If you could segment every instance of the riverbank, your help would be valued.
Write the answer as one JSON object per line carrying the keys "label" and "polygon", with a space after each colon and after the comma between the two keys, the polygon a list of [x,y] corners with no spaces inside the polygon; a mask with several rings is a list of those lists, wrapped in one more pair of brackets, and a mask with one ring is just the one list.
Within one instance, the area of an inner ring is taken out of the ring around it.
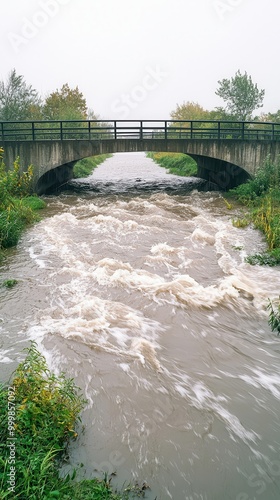
{"label": "riverbank", "polygon": [[280,264],[280,162],[272,164],[269,159],[257,170],[255,178],[237,187],[229,192],[227,196],[242,203],[246,208],[243,216],[232,221],[236,227],[243,227],[252,224],[264,234],[268,247],[267,251],[248,256],[246,260],[253,265],[258,264],[263,265],[274,266]]}
{"label": "riverbank", "polygon": [[74,178],[77,179],[77,178],[81,178],[89,176],[96,167],[102,163],[108,158],[112,157],[112,154],[101,154],[103,155],[98,155],[80,160],[76,163],[73,169]]}
{"label": "riverbank", "polygon": [[161,166],[167,169],[169,173],[181,176],[197,176],[197,165],[195,161],[189,156],[182,153],[149,152],[148,152],[146,156],[154,161]]}
{"label": "riverbank", "polygon": [[97,479],[75,481],[76,471],[64,478],[59,477],[60,465],[65,459],[69,442],[77,437],[76,426],[80,419],[79,414],[86,403],[79,388],[75,386],[74,382],[63,374],[56,376],[49,371],[45,358],[40,354],[34,341],[28,351],[25,360],[19,364],[8,385],[0,387],[0,442],[1,452],[0,495],[1,499],[9,498],[25,500],[34,500],[58,498],[65,500],[85,500],[100,499],[116,500],[127,499],[132,491],[137,492],[134,488],[127,488],[121,495],[113,492],[110,483],[110,479],[106,477],[101,481]]}

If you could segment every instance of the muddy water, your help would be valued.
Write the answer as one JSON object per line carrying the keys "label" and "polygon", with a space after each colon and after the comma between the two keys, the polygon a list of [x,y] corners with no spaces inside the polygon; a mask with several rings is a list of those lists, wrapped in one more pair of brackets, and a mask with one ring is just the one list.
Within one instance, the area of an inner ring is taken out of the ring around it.
{"label": "muddy water", "polygon": [[235,229],[230,220],[239,211],[229,212],[219,192],[186,192],[185,181],[170,176],[144,156],[122,154],[108,160],[86,181],[82,181],[83,189],[48,198],[48,208],[42,221],[24,234],[18,249],[9,253],[1,270],[1,278],[18,278],[19,285],[10,291],[1,290],[1,378],[6,378],[22,356],[21,351],[30,338],[35,339],[53,369],[66,371],[84,391],[88,404],[81,417],[85,428],[70,450],[70,466],[84,463],[81,474],[87,477],[116,472],[113,483],[120,486],[136,479],[150,486],[146,493],[148,499],[189,499],[216,500],[279,499],[280,493],[280,340],[271,332],[267,322],[266,302],[279,296],[280,270],[247,265],[243,258],[248,254],[265,248],[262,236],[252,228]]}

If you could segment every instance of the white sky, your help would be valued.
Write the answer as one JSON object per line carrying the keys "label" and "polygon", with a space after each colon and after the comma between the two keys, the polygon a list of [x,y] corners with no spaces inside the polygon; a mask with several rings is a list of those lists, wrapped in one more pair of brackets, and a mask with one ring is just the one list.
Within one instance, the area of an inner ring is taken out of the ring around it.
{"label": "white sky", "polygon": [[1,0],[0,80],[5,79],[12,68],[44,96],[62,86],[67,81],[71,88],[77,85],[85,97],[89,106],[104,119],[168,119],[172,110],[184,101],[196,101],[208,110],[224,104],[215,94],[218,80],[232,77],[238,69],[251,75],[254,83],[266,91],[263,108],[257,112],[276,112],[280,107],[279,81],[280,77],[279,61],[280,35],[280,0],[38,0]]}

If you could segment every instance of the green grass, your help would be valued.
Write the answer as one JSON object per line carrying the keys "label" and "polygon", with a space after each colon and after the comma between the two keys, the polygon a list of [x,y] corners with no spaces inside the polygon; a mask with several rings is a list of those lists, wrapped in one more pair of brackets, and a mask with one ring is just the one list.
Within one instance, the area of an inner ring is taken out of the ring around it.
{"label": "green grass", "polygon": [[257,171],[254,179],[242,184],[229,192],[229,195],[235,198],[247,207],[247,213],[243,218],[234,220],[233,223],[236,227],[244,227],[252,222],[256,228],[261,230],[265,236],[268,247],[267,251],[253,255],[247,257],[246,261],[253,265],[265,265],[274,266],[280,264],[280,161],[276,164],[272,164],[268,158],[264,164]]}
{"label": "green grass", "polygon": [[41,220],[36,212],[36,211],[45,207],[46,205],[41,199],[34,196],[21,199],[20,198],[9,197],[4,208],[0,206],[0,248],[5,249],[16,245],[25,227],[36,221]]}
{"label": "green grass", "polygon": [[195,161],[189,156],[181,153],[149,152],[146,156],[152,159],[161,166],[169,170],[169,173],[181,176],[197,176],[197,165]]}
{"label": "green grass", "polygon": [[92,172],[98,165],[102,163],[108,158],[112,156],[112,154],[101,154],[103,155],[98,155],[80,160],[76,163],[73,169],[74,178],[81,178],[86,177],[92,173]]}
{"label": "green grass", "polygon": [[[36,344],[32,342],[24,361],[20,363],[8,385],[0,385],[0,496],[1,500],[8,498],[23,500],[46,500],[56,498],[63,500],[119,500],[131,498],[130,493],[144,496],[144,489],[137,486],[127,488],[121,494],[115,493],[106,477],[101,481],[96,479],[77,481],[76,477],[76,471],[64,478],[59,477],[60,462],[64,459],[69,442],[77,437],[76,424],[80,419],[79,414],[86,402],[81,392],[72,379],[67,378],[65,374],[57,376],[50,372],[47,366],[45,358],[38,352]],[[15,487],[9,480],[13,471],[12,466],[16,472]],[[14,487],[14,492],[7,489]]]}

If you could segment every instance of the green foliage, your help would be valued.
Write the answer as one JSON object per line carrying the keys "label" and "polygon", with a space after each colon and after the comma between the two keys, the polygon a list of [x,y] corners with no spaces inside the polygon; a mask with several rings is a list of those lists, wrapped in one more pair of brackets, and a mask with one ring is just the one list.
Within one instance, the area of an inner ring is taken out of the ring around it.
{"label": "green foliage", "polygon": [[169,174],[170,173],[181,176],[197,176],[197,165],[195,161],[189,156],[182,153],[172,153],[158,152],[156,153],[150,152],[146,155],[152,159],[161,166],[169,170]]}
{"label": "green foliage", "polygon": [[[96,479],[86,480],[79,482],[75,481],[76,471],[62,480],[59,476],[59,463],[65,454],[70,440],[77,437],[75,426],[76,422],[80,420],[79,414],[86,402],[73,380],[68,378],[63,374],[56,376],[49,371],[45,358],[38,352],[36,344],[32,342],[24,361],[20,363],[8,386],[0,386],[0,499],[11,498],[22,500],[49,500],[53,498],[58,498],[62,500],[123,500],[129,498],[129,490],[134,491],[130,487],[121,495],[114,493],[107,478],[102,481]],[[15,436],[16,456],[15,454],[16,482],[15,491],[11,497],[7,483],[9,468],[10,451],[7,445],[11,443],[11,435]],[[8,409],[14,416],[14,425],[12,420],[8,423]],[[8,401],[11,402],[8,408]]]}
{"label": "green foliage", "polygon": [[74,178],[81,178],[86,177],[91,174],[94,169],[108,158],[112,156],[111,154],[101,154],[103,155],[98,155],[80,160],[76,163],[73,169]]}
{"label": "green foliage", "polygon": [[14,162],[13,169],[7,170],[2,159],[3,153],[3,149],[0,148],[0,248],[8,248],[16,245],[25,226],[39,219],[34,211],[45,206],[45,203],[36,196],[29,197],[28,195],[32,190],[33,170],[30,165],[26,172],[21,172],[19,158]]}
{"label": "green foliage", "polygon": [[35,211],[38,210],[40,210],[46,208],[47,205],[46,204],[42,199],[35,195],[31,196],[29,196],[25,198],[24,197],[21,201],[22,206],[27,207]]}
{"label": "green foliage", "polygon": [[[230,191],[238,200],[245,204],[251,204],[251,202],[257,198],[262,196],[272,190],[278,191],[280,187],[280,160],[275,164],[271,163],[270,158],[267,158],[263,165],[258,168],[255,175],[254,179],[250,180],[245,183],[238,186]],[[276,191],[273,195],[277,196]]]}
{"label": "green foliage", "polygon": [[245,258],[245,261],[252,265],[266,265],[272,267],[280,264],[280,248],[275,248],[277,249],[274,249],[269,252],[259,253],[251,255]]}
{"label": "green foliage", "polygon": [[275,122],[280,123],[280,110],[279,110],[274,113],[268,112],[270,113],[263,114],[262,113],[260,117],[258,117],[258,120],[266,122]]}
{"label": "green foliage", "polygon": [[210,112],[206,110],[201,106],[197,103],[188,101],[189,102],[184,101],[182,105],[177,104],[175,110],[171,111],[170,115],[171,115],[172,120],[205,120],[210,119]]}
{"label": "green foliage", "polygon": [[20,162],[19,158],[16,159],[13,166],[13,169],[7,169],[4,164],[2,157],[3,153],[3,149],[0,148],[0,206],[5,206],[5,203],[8,202],[10,197],[19,197],[21,198],[30,194],[32,190],[33,168],[32,166],[29,166],[25,172],[21,172],[20,166]]}
{"label": "green foliage", "polygon": [[45,119],[50,120],[82,120],[87,118],[87,111],[86,100],[83,96],[83,94],[79,91],[78,87],[71,89],[67,83],[62,86],[61,90],[57,90],[49,95],[46,100],[43,109],[43,114]]}
{"label": "green foliage", "polygon": [[251,119],[254,110],[262,107],[265,92],[264,89],[259,90],[256,84],[252,83],[252,77],[247,75],[247,71],[243,76],[239,69],[231,79],[224,79],[218,82],[219,86],[215,93],[225,101],[226,105],[226,111],[233,115],[238,120],[246,121]]}
{"label": "green foliage", "polygon": [[272,331],[277,330],[277,335],[279,335],[280,333],[280,298],[279,296],[278,304],[273,304],[273,303],[270,299],[267,308],[269,311],[269,320],[268,322],[271,327]]}
{"label": "green foliage", "polygon": [[16,74],[16,70],[13,69],[8,76],[6,83],[3,81],[0,82],[0,120],[7,121],[19,120],[38,119],[40,118],[40,109],[41,101],[36,91],[29,85],[27,85],[22,76]]}
{"label": "green foliage", "polygon": [[3,281],[2,286],[6,287],[7,288],[12,288],[19,282],[15,279],[10,279]]}
{"label": "green foliage", "polygon": [[234,195],[238,200],[249,207],[250,211],[243,219],[234,220],[233,223],[236,227],[243,227],[252,221],[256,228],[260,229],[265,235],[268,246],[268,252],[247,256],[246,261],[252,265],[256,264],[274,266],[280,264],[280,161],[273,165],[268,158],[262,167],[258,168],[255,178],[241,185],[230,191],[230,194]]}

